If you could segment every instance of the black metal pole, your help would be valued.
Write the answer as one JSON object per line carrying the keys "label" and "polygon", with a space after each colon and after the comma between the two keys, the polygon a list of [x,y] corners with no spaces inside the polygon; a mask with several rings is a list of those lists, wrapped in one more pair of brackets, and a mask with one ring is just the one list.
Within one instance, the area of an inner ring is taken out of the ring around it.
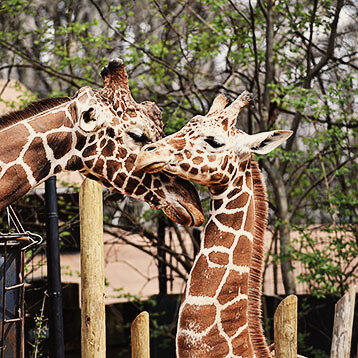
{"label": "black metal pole", "polygon": [[64,358],[64,344],[63,325],[62,302],[61,276],[60,265],[59,239],[58,224],[58,215],[56,191],[56,177],[54,176],[45,181],[45,194],[48,217],[47,224],[47,268],[49,305],[49,322],[50,352],[50,356],[56,358]]}
{"label": "black metal pole", "polygon": [[158,243],[157,253],[158,257],[158,267],[159,289],[159,296],[167,296],[167,281],[166,258],[166,254],[163,248],[165,245],[165,236],[166,222],[161,213],[158,219],[158,227],[157,231]]}

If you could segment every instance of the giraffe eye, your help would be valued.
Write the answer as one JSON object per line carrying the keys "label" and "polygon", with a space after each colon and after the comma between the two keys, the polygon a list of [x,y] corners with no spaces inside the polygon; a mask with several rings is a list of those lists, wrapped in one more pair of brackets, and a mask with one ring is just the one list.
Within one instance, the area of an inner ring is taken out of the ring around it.
{"label": "giraffe eye", "polygon": [[211,136],[204,139],[204,141],[208,143],[208,144],[214,148],[219,148],[223,146],[224,146],[224,144],[219,142],[212,137]]}
{"label": "giraffe eye", "polygon": [[134,132],[129,132],[127,133],[135,142],[142,143],[147,143],[149,142],[149,138],[143,133],[139,134]]}

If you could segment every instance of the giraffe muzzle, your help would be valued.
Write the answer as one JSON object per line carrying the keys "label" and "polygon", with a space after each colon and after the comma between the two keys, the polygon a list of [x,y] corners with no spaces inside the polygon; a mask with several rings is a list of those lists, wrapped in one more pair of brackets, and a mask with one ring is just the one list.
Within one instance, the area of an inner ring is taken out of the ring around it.
{"label": "giraffe muzzle", "polygon": [[162,170],[166,165],[166,163],[164,162],[158,162],[156,163],[152,163],[142,168],[145,172],[150,173],[156,173]]}
{"label": "giraffe muzzle", "polygon": [[[154,147],[150,150],[142,150],[138,155],[135,162],[135,166],[136,170],[143,170],[148,173],[156,173],[164,169],[170,161],[170,155],[169,151],[159,151]],[[147,148],[152,148],[151,146]]]}

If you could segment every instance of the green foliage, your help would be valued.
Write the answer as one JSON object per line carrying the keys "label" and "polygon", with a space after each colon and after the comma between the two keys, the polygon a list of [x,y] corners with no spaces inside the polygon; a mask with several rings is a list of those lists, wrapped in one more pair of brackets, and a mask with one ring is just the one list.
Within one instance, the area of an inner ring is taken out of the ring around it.
{"label": "green foliage", "polygon": [[358,264],[358,245],[355,239],[351,237],[351,232],[344,226],[335,228],[327,227],[320,228],[319,232],[312,231],[304,227],[300,228],[296,227],[300,234],[299,238],[293,240],[293,245],[291,248],[291,253],[294,260],[303,264],[305,271],[299,274],[297,277],[298,282],[306,283],[310,289],[311,294],[319,298],[325,297],[327,295],[335,295],[341,297],[348,288],[348,285],[358,277],[356,268]]}

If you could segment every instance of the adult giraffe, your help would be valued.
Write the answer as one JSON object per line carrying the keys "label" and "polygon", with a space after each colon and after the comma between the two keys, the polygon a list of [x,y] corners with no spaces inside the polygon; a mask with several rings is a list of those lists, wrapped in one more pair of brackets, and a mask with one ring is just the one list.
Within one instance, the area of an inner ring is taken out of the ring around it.
{"label": "adult giraffe", "polygon": [[177,339],[177,357],[256,357],[260,358],[271,357],[263,333],[260,317],[260,305],[263,255],[263,236],[266,224],[267,214],[266,191],[258,165],[252,158],[252,153],[265,154],[277,147],[291,135],[291,131],[273,131],[250,135],[236,128],[237,116],[241,109],[250,103],[251,97],[248,92],[244,92],[227,108],[228,101],[224,95],[217,96],[211,108],[206,116],[196,116],[178,132],[154,143],[144,146],[138,156],[136,164],[137,168],[151,173],[162,171],[177,175],[209,187],[211,198],[211,211],[199,252],[190,273],[184,298],[180,309]]}
{"label": "adult giraffe", "polygon": [[154,208],[161,208],[171,220],[187,225],[201,225],[204,220],[198,196],[193,186],[182,179],[160,173],[151,175],[143,172],[133,173],[133,165],[137,154],[142,146],[162,137],[161,112],[153,102],[136,103],[130,93],[127,76],[122,60],[113,60],[101,72],[105,87],[95,91],[89,87],[82,88],[71,98],[51,98],[32,103],[25,109],[0,116],[0,210],[15,201],[31,189],[51,176],[62,171],[79,171],[86,176],[98,181],[107,187],[126,195],[146,201]]}

